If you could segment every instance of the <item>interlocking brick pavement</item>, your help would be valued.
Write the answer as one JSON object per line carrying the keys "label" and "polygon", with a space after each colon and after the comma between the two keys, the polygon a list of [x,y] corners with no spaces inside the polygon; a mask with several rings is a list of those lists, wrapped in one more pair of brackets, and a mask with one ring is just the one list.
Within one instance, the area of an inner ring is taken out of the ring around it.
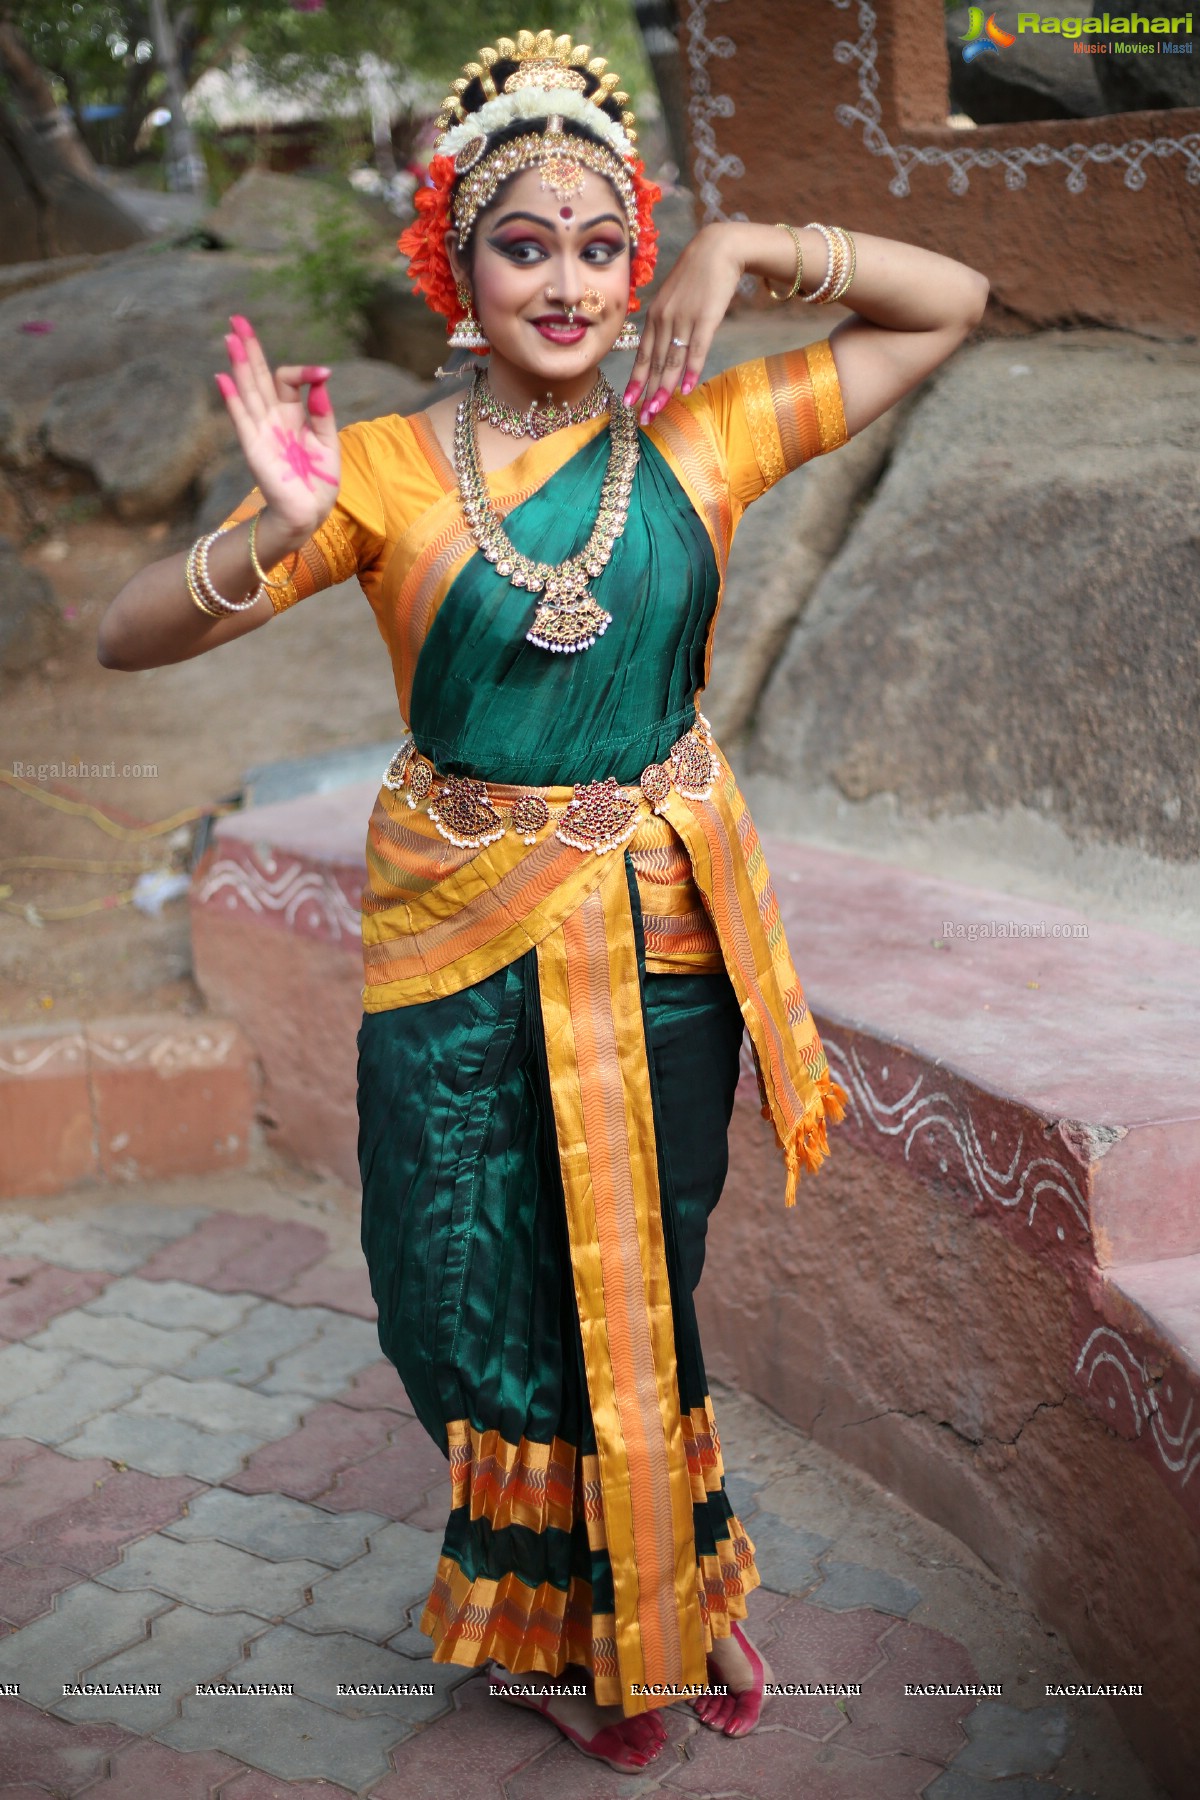
{"label": "interlocking brick pavement", "polygon": [[21,1341],[41,1329],[60,1313],[85,1303],[101,1293],[111,1278],[105,1272],[60,1268],[32,1256],[0,1256],[0,1339]]}
{"label": "interlocking brick pavement", "polygon": [[[772,1697],[757,1733],[735,1742],[705,1729],[685,1703],[665,1709],[669,1743],[642,1775],[628,1779],[577,1753],[547,1720],[491,1697],[483,1671],[430,1661],[431,1641],[418,1629],[446,1525],[448,1462],[415,1418],[394,1367],[381,1358],[365,1268],[352,1262],[358,1220],[349,1207],[330,1232],[290,1213],[271,1186],[268,1210],[230,1211],[228,1175],[211,1181],[212,1206],[86,1196],[48,1217],[0,1213],[0,1681],[20,1682],[20,1698],[0,1697],[0,1800],[523,1800],[622,1800],[645,1793],[796,1800],[1051,1800],[1082,1792],[1102,1800],[1163,1800],[1101,1713],[1038,1705],[1038,1681],[1079,1678],[1058,1642],[1041,1633],[1032,1671],[1028,1612],[962,1549],[743,1396],[719,1395],[729,1492],[756,1545],[764,1584],[749,1596],[748,1629],[782,1681],[862,1683],[861,1695]],[[903,1683],[999,1680],[1005,1701],[903,1695]],[[339,1683],[402,1691],[339,1695]],[[208,1694],[210,1682],[268,1691]],[[159,1683],[160,1694],[121,1693],[120,1686]],[[63,1694],[80,1677],[99,1692]]]}

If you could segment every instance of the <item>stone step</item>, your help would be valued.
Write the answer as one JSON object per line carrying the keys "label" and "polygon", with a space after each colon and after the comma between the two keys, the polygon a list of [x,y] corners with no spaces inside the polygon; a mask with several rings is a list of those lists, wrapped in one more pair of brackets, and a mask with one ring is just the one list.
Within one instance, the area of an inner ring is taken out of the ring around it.
{"label": "stone step", "polygon": [[125,1181],[245,1166],[258,1135],[255,1113],[261,1079],[250,1041],[229,1018],[161,1013],[88,1021],[60,1020],[51,1025],[0,1029],[0,1198],[51,1194],[87,1181]]}

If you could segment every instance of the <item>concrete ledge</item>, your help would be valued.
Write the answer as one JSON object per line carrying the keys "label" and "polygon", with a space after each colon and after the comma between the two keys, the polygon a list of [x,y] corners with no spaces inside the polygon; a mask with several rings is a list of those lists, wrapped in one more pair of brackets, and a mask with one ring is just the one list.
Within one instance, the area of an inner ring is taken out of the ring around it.
{"label": "concrete ledge", "polygon": [[160,1014],[88,1022],[58,1021],[52,1026],[0,1030],[0,1199],[53,1193],[85,1180],[138,1180],[245,1165],[251,1148],[258,1077],[248,1039],[227,1019]]}
{"label": "concrete ledge", "polygon": [[[764,840],[789,940],[835,1074],[851,1098],[828,1165],[802,1182],[795,1211],[784,1210],[782,1168],[747,1065],[734,1116],[730,1183],[709,1227],[709,1276],[698,1295],[708,1371],[749,1390],[951,1531],[1022,1590],[1095,1679],[1143,1682],[1146,1699],[1119,1716],[1141,1755],[1173,1792],[1200,1763],[1200,1662],[1195,1653],[1195,1595],[1200,1589],[1200,1028],[1200,951],[1032,901],[924,877],[859,856]],[[241,1023],[261,1059],[274,1141],[315,1166],[356,1181],[355,1036],[362,1011],[358,896],[374,781],[221,819],[191,896],[197,976],[212,1004]]]}
{"label": "concrete ledge", "polygon": [[366,826],[380,784],[377,779],[223,816],[194,876],[190,898],[194,968],[198,983],[215,1011],[238,1020],[254,1044],[265,1076],[261,1120],[267,1142],[311,1167],[358,1187],[356,1036],[362,1015],[360,895],[365,881]]}
{"label": "concrete ledge", "polygon": [[709,1226],[710,1271],[697,1301],[709,1371],[740,1383],[960,1538],[1029,1597],[1041,1620],[1061,1633],[1093,1679],[1143,1681],[1146,1699],[1119,1715],[1138,1752],[1172,1792],[1188,1792],[1187,1771],[1200,1766],[1200,1663],[1195,1650],[1195,1596],[1200,1590],[1200,1102],[1200,952],[1043,904],[924,877],[855,856],[766,840],[765,848],[787,933],[834,1072],[851,1097],[828,1163],[800,1186],[795,1214],[784,1211],[777,1153],[759,1118],[753,1076],[746,1070],[735,1113],[729,1187]]}

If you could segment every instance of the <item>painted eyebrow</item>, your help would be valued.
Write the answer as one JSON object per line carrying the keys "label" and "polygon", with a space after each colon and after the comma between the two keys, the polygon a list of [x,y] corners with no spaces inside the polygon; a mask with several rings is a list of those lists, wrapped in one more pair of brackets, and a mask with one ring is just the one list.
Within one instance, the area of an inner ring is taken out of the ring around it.
{"label": "painted eyebrow", "polygon": [[[549,230],[555,229],[555,221],[525,211],[514,211],[503,216],[493,229],[498,229],[513,221],[521,220],[530,222]],[[610,213],[592,219],[581,224],[581,230],[589,230],[602,223],[611,222],[624,229],[624,223],[617,215]]]}

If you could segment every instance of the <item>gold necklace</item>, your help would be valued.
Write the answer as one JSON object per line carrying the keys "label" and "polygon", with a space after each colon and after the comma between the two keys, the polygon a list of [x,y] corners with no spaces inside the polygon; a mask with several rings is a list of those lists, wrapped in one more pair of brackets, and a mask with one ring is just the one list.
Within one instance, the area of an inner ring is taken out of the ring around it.
{"label": "gold necklace", "polygon": [[610,418],[610,452],[595,525],[584,549],[555,566],[521,554],[507,537],[492,504],[479,456],[476,424],[478,388],[474,386],[459,404],[456,416],[453,458],[465,517],[479,551],[513,586],[543,595],[526,636],[528,642],[555,653],[574,653],[590,648],[613,620],[590,591],[588,581],[601,576],[624,526],[640,449],[636,414],[620,402],[610,383],[602,376]]}
{"label": "gold necklace", "polygon": [[478,395],[476,406],[477,416],[507,435],[515,437],[527,436],[536,440],[570,424],[585,422],[605,412],[609,404],[605,380],[602,375],[584,399],[575,403],[556,402],[548,392],[544,401],[532,400],[524,412],[499,400],[491,390],[486,373],[480,369],[476,376]]}

